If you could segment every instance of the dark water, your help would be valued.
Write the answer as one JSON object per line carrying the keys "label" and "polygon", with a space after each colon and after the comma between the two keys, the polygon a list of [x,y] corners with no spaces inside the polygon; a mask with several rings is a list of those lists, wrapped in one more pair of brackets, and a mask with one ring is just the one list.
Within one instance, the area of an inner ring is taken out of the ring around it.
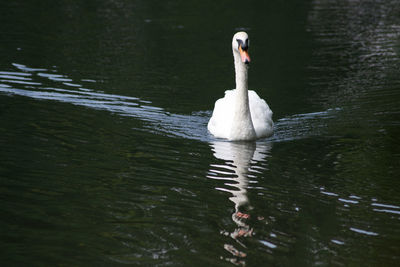
{"label": "dark water", "polygon": [[[400,6],[397,0],[338,1],[334,0],[296,1],[240,2],[223,1],[3,1],[0,5],[0,195],[1,263],[6,266],[103,265],[242,266],[311,266],[315,265],[354,266],[394,266],[400,263]],[[234,86],[233,65],[230,44],[233,33],[244,28],[251,39],[250,87],[267,101],[274,112],[275,136],[252,143],[231,143],[215,139],[205,129],[216,99]]]}

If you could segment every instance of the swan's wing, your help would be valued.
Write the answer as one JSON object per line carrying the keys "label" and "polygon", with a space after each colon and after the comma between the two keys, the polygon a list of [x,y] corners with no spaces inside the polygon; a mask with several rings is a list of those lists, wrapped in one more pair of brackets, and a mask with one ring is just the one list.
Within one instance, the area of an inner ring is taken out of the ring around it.
{"label": "swan's wing", "polygon": [[228,134],[230,133],[230,129],[232,124],[233,116],[233,111],[235,95],[235,90],[226,90],[224,98],[218,99],[215,103],[215,105],[212,116],[208,124],[208,129],[215,137],[224,138],[228,138]]}
{"label": "swan's wing", "polygon": [[249,104],[253,125],[256,132],[257,138],[270,136],[273,132],[272,112],[265,100],[261,99],[255,91],[249,89]]}

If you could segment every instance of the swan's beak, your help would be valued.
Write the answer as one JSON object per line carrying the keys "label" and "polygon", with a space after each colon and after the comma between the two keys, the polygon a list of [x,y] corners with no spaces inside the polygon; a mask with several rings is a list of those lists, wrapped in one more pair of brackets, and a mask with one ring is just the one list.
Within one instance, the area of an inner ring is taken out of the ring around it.
{"label": "swan's beak", "polygon": [[247,50],[243,50],[240,44],[239,48],[239,52],[241,57],[242,62],[246,64],[249,64],[250,62],[250,58],[248,53]]}

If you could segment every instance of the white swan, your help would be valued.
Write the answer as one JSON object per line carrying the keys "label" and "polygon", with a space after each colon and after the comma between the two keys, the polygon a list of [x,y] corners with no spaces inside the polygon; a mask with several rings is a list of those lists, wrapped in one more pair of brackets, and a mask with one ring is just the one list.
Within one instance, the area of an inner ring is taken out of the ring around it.
{"label": "white swan", "polygon": [[272,112],[266,102],[258,96],[256,92],[252,90],[248,91],[248,66],[250,59],[248,52],[249,44],[248,34],[244,32],[238,32],[233,36],[232,45],[235,69],[236,89],[225,91],[225,97],[216,101],[213,113],[208,124],[208,129],[215,137],[228,139],[233,141],[240,140],[254,140],[258,138],[271,136],[273,132]]}

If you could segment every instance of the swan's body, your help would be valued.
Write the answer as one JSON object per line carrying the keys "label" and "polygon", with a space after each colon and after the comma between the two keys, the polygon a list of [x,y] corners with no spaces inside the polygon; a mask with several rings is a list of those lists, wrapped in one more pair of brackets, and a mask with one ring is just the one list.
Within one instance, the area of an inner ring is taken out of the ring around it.
{"label": "swan's body", "polygon": [[208,129],[215,137],[228,139],[233,141],[240,140],[254,140],[258,138],[267,137],[273,134],[273,129],[272,112],[266,102],[258,96],[256,92],[248,89],[248,64],[250,60],[247,52],[248,48],[248,35],[244,32],[238,32],[233,36],[232,47],[235,67],[236,89],[225,91],[225,97],[216,101],[213,113],[208,125]]}

